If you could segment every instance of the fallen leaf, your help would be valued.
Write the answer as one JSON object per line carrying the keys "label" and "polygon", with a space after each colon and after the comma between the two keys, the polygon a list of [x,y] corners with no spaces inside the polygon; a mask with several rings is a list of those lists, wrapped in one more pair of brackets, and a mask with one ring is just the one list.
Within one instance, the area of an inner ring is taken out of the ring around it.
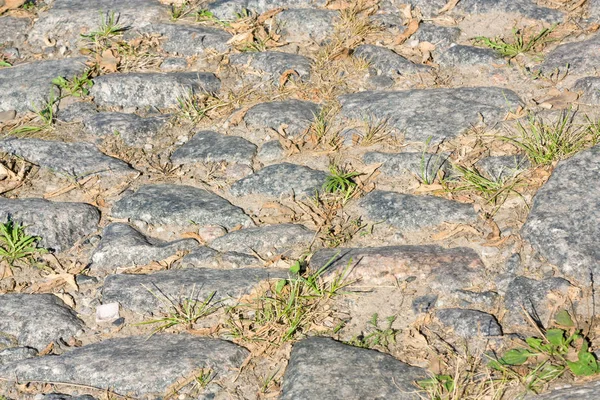
{"label": "fallen leaf", "polygon": [[329,57],[330,61],[337,61],[346,59],[350,57],[353,51],[349,48],[342,48],[342,49],[334,53]]}
{"label": "fallen leaf", "polygon": [[283,9],[285,8],[279,8],[273,9],[265,12],[260,15],[257,19],[258,24],[262,24],[269,19],[285,10]]}
{"label": "fallen leaf", "polygon": [[288,69],[282,73],[279,79],[279,87],[283,87],[287,82],[290,78],[290,77],[295,75],[295,76],[299,77],[299,76],[298,72],[292,69]]}
{"label": "fallen leaf", "polygon": [[98,60],[98,64],[100,68],[101,68],[107,72],[117,72],[120,59],[115,56],[114,52],[110,49],[105,49],[102,53]]}
{"label": "fallen leaf", "polygon": [[16,9],[22,6],[26,1],[27,0],[5,0],[4,2],[4,6],[0,7],[0,14],[4,13],[6,11]]}
{"label": "fallen leaf", "polygon": [[351,2],[346,0],[332,0],[334,1],[329,0],[325,6],[325,8],[332,10],[345,10],[350,8],[353,6]]}
{"label": "fallen leaf", "polygon": [[233,45],[234,46],[247,43],[250,43],[254,41],[254,34],[250,31],[246,32],[245,32],[234,35],[232,38],[227,41],[227,44]]}
{"label": "fallen leaf", "polygon": [[49,343],[43,350],[38,353],[38,356],[43,356],[47,355],[51,353],[54,347],[54,342]]}
{"label": "fallen leaf", "polygon": [[422,54],[422,58],[421,63],[425,63],[432,59],[432,54],[433,50],[437,47],[433,44],[429,42],[420,42],[418,47]]}
{"label": "fallen leaf", "polygon": [[76,308],[76,304],[73,297],[70,294],[66,293],[54,293],[54,295],[58,297],[66,304],[72,308]]}
{"label": "fallen leaf", "polygon": [[553,96],[549,98],[538,103],[538,106],[548,109],[565,109],[569,108],[571,104],[577,100],[579,96],[576,92],[572,92],[566,89],[561,93]]}
{"label": "fallen leaf", "polygon": [[201,245],[205,245],[206,243],[202,237],[196,232],[185,232],[180,236],[183,238],[189,238],[197,240]]}
{"label": "fallen leaf", "polygon": [[405,30],[397,37],[394,43],[398,45],[402,44],[409,38],[418,30],[420,22],[418,18],[412,18],[409,23]]}
{"label": "fallen leaf", "polygon": [[456,7],[456,6],[460,0],[449,0],[444,7],[442,7],[439,11],[438,9],[438,14],[441,14],[449,11]]}

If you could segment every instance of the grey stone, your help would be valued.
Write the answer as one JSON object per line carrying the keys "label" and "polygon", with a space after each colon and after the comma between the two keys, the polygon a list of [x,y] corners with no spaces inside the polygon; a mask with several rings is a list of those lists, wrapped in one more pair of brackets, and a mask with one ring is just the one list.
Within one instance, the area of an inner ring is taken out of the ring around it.
{"label": "grey stone", "polygon": [[6,364],[38,356],[38,352],[36,349],[29,347],[15,347],[2,350],[0,350],[0,366]]}
{"label": "grey stone", "polygon": [[278,23],[285,40],[289,42],[306,44],[306,42],[314,41],[315,43],[320,44],[333,34],[334,30],[334,20],[339,17],[339,12],[331,10],[290,8],[277,15],[276,19]]}
{"label": "grey stone", "polygon": [[78,318],[73,310],[57,297],[52,294],[5,294],[0,296],[0,315],[4,316],[0,320],[0,332],[14,336],[20,346],[31,347],[38,350],[42,350],[53,341],[68,340],[84,327],[83,322]]}
{"label": "grey stone", "polygon": [[475,305],[480,306],[491,309],[495,304],[499,297],[498,293],[490,291],[478,292],[467,290],[456,290],[455,294],[461,301],[465,306],[471,306]]}
{"label": "grey stone", "polygon": [[97,230],[100,214],[96,208],[86,203],[62,202],[53,202],[38,198],[30,198],[14,199],[0,198],[0,221],[6,221],[10,219],[25,226],[27,234],[41,237],[41,246],[59,251],[67,250],[79,241]]}
{"label": "grey stone", "polygon": [[231,374],[234,369],[239,368],[248,354],[247,350],[232,343],[218,339],[198,337],[186,334],[156,335],[108,339],[101,342],[74,349],[59,356],[46,356],[19,362],[0,367],[0,377],[7,379],[32,380],[46,382],[63,382],[90,386],[101,389],[110,390],[122,395],[129,394],[137,397],[152,393],[164,394],[169,386],[175,383],[178,379],[202,368],[213,370],[218,380]]}
{"label": "grey stone", "polygon": [[85,59],[81,58],[71,58],[69,59],[42,61],[19,65],[14,67],[0,68],[0,103],[0,111],[15,110],[19,112],[23,112],[30,109],[41,108],[49,99],[51,89],[54,90],[55,97],[59,97],[59,89],[51,83],[54,78],[61,76],[69,78],[75,75],[81,74],[85,68]]}
{"label": "grey stone", "polygon": [[386,121],[391,126],[404,133],[407,140],[411,140],[424,142],[431,137],[434,142],[453,137],[465,132],[480,123],[482,116],[486,124],[490,125],[503,120],[508,110],[515,109],[522,102],[512,90],[493,87],[469,87],[471,88],[431,89],[423,89],[399,91],[372,91],[362,92],[340,96],[339,100],[342,105],[342,115],[348,118],[361,120],[367,117],[379,120]]}
{"label": "grey stone", "polygon": [[71,143],[56,141],[50,141],[38,139],[28,139],[11,138],[0,141],[0,151],[15,155],[35,164],[58,173],[80,177],[96,174],[115,174],[133,172],[134,170],[125,162],[101,153],[94,144],[84,143]]}
{"label": "grey stone", "polygon": [[378,75],[394,76],[426,71],[430,69],[430,67],[413,63],[404,57],[385,47],[364,44],[356,48],[353,53],[354,56],[367,60],[372,68],[376,70]]}
{"label": "grey stone", "polygon": [[292,70],[298,73],[300,80],[306,80],[310,77],[311,67],[311,61],[307,58],[297,54],[293,54],[275,51],[265,51],[261,52],[248,52],[233,54],[230,57],[230,64],[237,66],[248,66],[256,70],[264,71],[267,75],[267,79],[273,79],[278,85],[278,79],[285,71]]}
{"label": "grey stone", "polygon": [[586,2],[588,9],[588,14],[591,19],[596,21],[600,20],[600,0],[589,0]]}
{"label": "grey stone", "polygon": [[417,31],[411,38],[419,41],[420,42],[428,42],[435,45],[436,49],[445,48],[459,39],[460,33],[460,29],[455,27],[446,27],[428,23],[421,23]]}
{"label": "grey stone", "polygon": [[159,116],[143,118],[135,114],[131,114],[114,112],[102,112],[91,115],[84,120],[84,126],[88,133],[96,136],[119,135],[125,143],[131,146],[141,146],[148,141],[157,136],[161,130],[168,122],[168,117],[164,116]]}
{"label": "grey stone", "polygon": [[291,224],[280,224],[250,228],[234,231],[216,239],[210,243],[211,247],[222,252],[229,251],[234,251],[242,253],[251,254],[257,253],[263,257],[271,257],[277,254],[285,254],[290,258],[292,254],[305,251],[315,237],[315,232],[314,232],[301,225]]}
{"label": "grey stone", "polygon": [[189,96],[190,92],[197,92],[216,93],[220,87],[220,82],[214,74],[202,72],[175,72],[171,73],[124,73],[103,75],[93,79],[94,85],[89,92],[94,98],[95,103],[102,106],[137,107],[143,108],[148,107],[166,108],[178,105],[177,99],[185,96]]}
{"label": "grey stone", "polygon": [[433,308],[434,308],[439,296],[433,294],[429,294],[415,298],[412,302],[412,308],[415,313],[425,313],[429,312]]}
{"label": "grey stone", "polygon": [[468,66],[472,66],[481,65],[492,66],[492,64],[505,64],[504,59],[492,49],[480,48],[472,46],[462,45],[455,45],[442,52],[435,60],[443,67]]}
{"label": "grey stone", "polygon": [[[371,23],[377,26],[384,28],[396,28],[402,32],[405,30],[404,23],[400,15],[393,11],[389,12],[379,12],[369,17],[371,22]],[[380,4],[380,10],[381,8],[381,2]]]}
{"label": "grey stone", "polygon": [[27,32],[32,23],[32,21],[28,18],[19,18],[8,16],[0,16],[0,47],[19,46],[27,39]]}
{"label": "grey stone", "polygon": [[100,28],[102,20],[107,21],[113,11],[118,19],[118,26],[130,29],[137,29],[168,16],[168,9],[155,0],[130,0],[126,1],[116,0],[98,0],[91,2],[84,0],[54,0],[50,9],[40,13],[39,17],[29,35],[29,42],[36,46],[46,47],[45,38],[57,41],[58,46],[62,45],[73,48],[81,39],[80,34],[89,33]]}
{"label": "grey stone", "polygon": [[600,105],[600,77],[586,77],[576,81],[571,91],[580,92],[582,93],[578,101],[588,104],[595,105]]}
{"label": "grey stone", "polygon": [[386,285],[395,281],[401,282],[406,281],[418,287],[428,287],[444,293],[471,286],[475,280],[482,278],[483,264],[478,256],[473,250],[466,248],[458,248],[446,249],[439,246],[387,246],[383,247],[324,249],[319,250],[311,257],[310,264],[316,270],[328,265],[327,271],[330,274],[343,272],[347,267],[349,269],[348,280],[359,279],[361,284],[372,285]]}
{"label": "grey stone", "polygon": [[183,58],[170,57],[165,59],[160,65],[161,71],[166,72],[171,72],[185,70],[187,67],[187,59]]}
{"label": "grey stone", "polygon": [[215,162],[225,161],[229,163],[238,163],[251,165],[257,148],[254,144],[239,136],[228,135],[224,135],[211,131],[200,131],[194,135],[192,139],[176,150],[171,157],[172,162],[178,164]]}
{"label": "grey stone", "polygon": [[90,395],[70,395],[58,393],[50,393],[44,395],[39,399],[35,398],[34,400],[96,400],[96,398]]}
{"label": "grey stone", "polygon": [[294,194],[297,196],[310,196],[320,189],[325,182],[327,175],[326,173],[303,166],[289,163],[281,163],[265,167],[251,175],[236,182],[231,187],[230,192],[235,196],[243,196],[251,194],[260,194],[275,197],[288,196]]}
{"label": "grey stone", "polygon": [[600,45],[600,34],[596,34],[590,38],[582,41],[562,44],[557,47],[546,56],[544,61],[541,66],[542,71],[547,72],[551,72],[558,68],[563,72],[567,70],[567,66],[570,75],[583,74],[596,74],[599,70],[598,66],[600,62],[600,54],[597,50]]}
{"label": "grey stone", "polygon": [[173,255],[179,251],[191,251],[199,246],[198,242],[193,239],[184,239],[171,242],[167,242],[147,237],[128,225],[120,223],[114,223],[107,226],[104,230],[102,236],[102,240],[91,256],[91,269],[95,271],[99,270],[106,271],[122,267],[124,268],[145,265],[153,261],[161,261]]}
{"label": "grey stone", "polygon": [[233,268],[239,268],[251,266],[262,266],[264,263],[256,257],[246,254],[235,252],[229,252],[221,253],[208,247],[201,247],[188,254],[182,259],[180,264],[182,268],[206,268],[210,267]]}
{"label": "grey stone", "polygon": [[166,184],[144,185],[137,192],[125,196],[115,203],[112,210],[112,215],[117,218],[129,218],[135,221],[140,221],[156,225],[173,225],[179,227],[187,227],[193,223],[201,226],[214,225],[221,225],[227,229],[231,229],[240,225],[245,226],[253,225],[251,219],[239,208],[234,206],[226,200],[217,195],[206,190],[190,186]]}
{"label": "grey stone", "polygon": [[389,76],[383,75],[369,75],[367,81],[369,85],[369,89],[379,90],[388,88],[393,86],[395,83],[394,79]]}
{"label": "grey stone", "polygon": [[298,100],[286,100],[258,104],[249,109],[243,118],[245,122],[251,129],[266,129],[270,128],[278,131],[281,125],[287,125],[285,131],[288,136],[298,136],[307,130],[318,113],[320,109],[319,105],[311,102]]}
{"label": "grey stone", "polygon": [[161,41],[162,49],[168,53],[186,56],[204,55],[207,49],[213,49],[219,52],[224,52],[228,50],[227,41],[231,39],[231,34],[223,30],[209,27],[167,23],[160,23],[147,26],[140,31],[143,33],[160,34],[164,40]]}
{"label": "grey stone", "polygon": [[504,316],[502,323],[505,327],[512,327],[516,329],[519,327],[530,326],[529,322],[523,314],[523,309],[535,320],[544,324],[549,321],[552,305],[552,298],[556,296],[567,296],[571,285],[567,280],[560,278],[550,278],[539,281],[521,276],[517,276],[509,285],[504,297],[504,307],[507,312]]}
{"label": "grey stone", "polygon": [[494,156],[483,158],[476,163],[476,167],[483,173],[494,179],[499,178],[503,179],[512,177],[529,168],[531,165],[527,157],[520,155],[514,156]]}
{"label": "grey stone", "polygon": [[418,196],[385,191],[375,190],[363,198],[360,203],[364,210],[364,214],[372,221],[383,221],[401,231],[409,231],[438,226],[444,222],[455,223],[473,223],[477,221],[477,216],[472,205],[460,203],[442,198],[430,196]]}
{"label": "grey stone", "polygon": [[449,309],[440,309],[435,312],[435,316],[439,319],[442,324],[453,329],[456,334],[464,338],[471,338],[481,336],[502,336],[502,330],[495,317],[489,314],[476,310],[453,308]]}
{"label": "grey stone", "polygon": [[263,144],[260,148],[257,155],[258,158],[261,162],[266,163],[272,162],[282,158],[285,154],[285,151],[279,140],[272,140]]}
{"label": "grey stone", "polygon": [[600,144],[592,148],[582,152],[567,160],[560,162],[545,185],[534,196],[532,208],[522,230],[522,234],[540,254],[558,267],[562,273],[581,282],[588,283],[595,281],[600,274],[600,210],[600,188],[591,182],[596,182],[600,172]]}
{"label": "grey stone", "polygon": [[438,173],[443,173],[445,177],[451,173],[452,167],[448,159],[449,154],[409,153],[394,153],[366,152],[363,157],[364,164],[373,164],[384,163],[378,170],[389,176],[409,175],[413,175],[424,181],[431,182],[438,176]]}
{"label": "grey stone", "polygon": [[57,114],[57,119],[64,122],[82,122],[86,119],[96,114],[97,112],[96,106],[92,103],[88,102],[77,102],[69,105],[64,108],[60,107]]}
{"label": "grey stone", "polygon": [[600,395],[600,381],[593,381],[587,383],[565,387],[542,394],[538,395],[530,395],[525,398],[525,400],[584,400],[598,398]]}
{"label": "grey stone", "polygon": [[205,301],[214,292],[213,302],[222,301],[228,304],[235,302],[238,298],[247,293],[261,281],[272,278],[281,278],[287,276],[287,271],[279,269],[260,268],[220,269],[194,268],[187,268],[180,270],[174,269],[147,274],[123,274],[109,275],[105,280],[102,292],[103,303],[118,302],[121,306],[134,312],[155,314],[169,311],[171,306],[169,300],[178,304],[188,299],[201,301]]}
{"label": "grey stone", "polygon": [[208,8],[210,12],[212,12],[215,17],[226,20],[229,19],[235,19],[237,13],[241,13],[245,10],[260,14],[279,7],[306,7],[324,5],[325,1],[321,0],[216,0],[211,3]]}
{"label": "grey stone", "polygon": [[425,370],[404,363],[387,354],[372,350],[354,347],[323,337],[311,337],[303,340],[295,344],[284,376],[281,396],[281,400],[310,399],[346,400],[379,399],[414,400],[419,399],[418,387],[413,383],[428,376]]}

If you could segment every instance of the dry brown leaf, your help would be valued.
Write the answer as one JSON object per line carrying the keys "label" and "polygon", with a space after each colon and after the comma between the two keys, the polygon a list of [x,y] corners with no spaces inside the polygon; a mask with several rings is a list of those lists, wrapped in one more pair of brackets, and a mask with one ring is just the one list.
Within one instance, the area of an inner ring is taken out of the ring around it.
{"label": "dry brown leaf", "polygon": [[353,5],[352,2],[345,0],[332,0],[334,1],[329,0],[325,6],[325,8],[332,10],[344,10],[352,8]]}
{"label": "dry brown leaf", "polygon": [[285,10],[283,9],[285,8],[279,8],[273,9],[265,12],[260,15],[257,19],[258,24],[262,24],[269,19]]}
{"label": "dry brown leaf", "polygon": [[353,51],[349,48],[342,48],[342,49],[334,53],[329,57],[330,61],[335,61],[342,60],[346,59],[350,57]]}
{"label": "dry brown leaf", "polygon": [[194,239],[200,243],[201,245],[205,245],[206,243],[202,237],[196,232],[185,232],[180,236],[183,238],[189,238]]}
{"label": "dry brown leaf", "polygon": [[247,32],[240,33],[235,35],[230,39],[226,43],[234,46],[242,44],[250,43],[254,41],[254,35],[251,31],[247,31]]}
{"label": "dry brown leaf", "polygon": [[408,21],[412,19],[412,6],[409,4],[403,4],[398,7],[402,16],[403,19]]}
{"label": "dry brown leaf", "polygon": [[404,32],[401,33],[396,39],[394,43],[398,45],[402,44],[409,38],[418,30],[420,22],[418,18],[412,18],[409,23]]}
{"label": "dry brown leaf", "polygon": [[438,9],[438,14],[441,14],[449,11],[456,7],[460,0],[449,0],[444,7],[442,7],[439,11]]}
{"label": "dry brown leaf", "polygon": [[76,307],[76,304],[74,299],[70,294],[66,293],[54,293],[54,295],[61,299],[64,303],[68,305],[69,307],[74,308]]}
{"label": "dry brown leaf", "polygon": [[101,55],[98,59],[98,66],[107,72],[117,72],[120,59],[115,56],[114,52],[110,49],[105,49]]}
{"label": "dry brown leaf", "polygon": [[548,109],[565,109],[569,108],[571,104],[577,100],[579,96],[576,92],[572,92],[567,89],[565,89],[562,93],[558,90],[558,94],[551,94],[552,97],[542,101],[538,104],[540,107]]}
{"label": "dry brown leaf", "polygon": [[51,353],[54,347],[54,342],[52,342],[46,346],[43,350],[39,352],[38,356],[43,356],[47,355]]}
{"label": "dry brown leaf", "polygon": [[0,7],[0,14],[1,14],[9,10],[17,9],[18,8],[22,6],[26,1],[27,0],[4,0],[4,5]]}
{"label": "dry brown leaf", "polygon": [[288,69],[282,73],[279,79],[279,87],[282,87],[287,83],[291,76],[295,76],[299,77],[299,76],[298,72],[292,69]]}
{"label": "dry brown leaf", "polygon": [[246,114],[250,108],[250,106],[245,106],[240,109],[234,112],[230,117],[227,122],[228,126],[235,126],[240,124],[243,120]]}
{"label": "dry brown leaf", "polygon": [[418,47],[422,54],[422,58],[421,62],[424,64],[432,59],[432,54],[433,50],[437,47],[433,44],[429,42],[420,42]]}
{"label": "dry brown leaf", "polygon": [[440,184],[433,184],[429,185],[422,185],[415,189],[414,193],[416,194],[429,193],[441,191],[445,191],[445,187]]}
{"label": "dry brown leaf", "polygon": [[499,247],[513,237],[512,235],[506,237],[488,241],[482,244],[482,246],[487,247]]}

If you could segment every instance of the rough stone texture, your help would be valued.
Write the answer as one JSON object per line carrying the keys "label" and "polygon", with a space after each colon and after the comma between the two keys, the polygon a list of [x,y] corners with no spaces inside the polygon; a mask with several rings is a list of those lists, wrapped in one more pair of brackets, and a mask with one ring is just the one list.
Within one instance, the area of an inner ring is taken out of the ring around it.
{"label": "rough stone texture", "polygon": [[75,312],[57,297],[51,294],[5,294],[0,296],[0,332],[14,336],[19,345],[41,350],[52,342],[61,339],[68,340],[84,327],[83,322],[77,318]]}
{"label": "rough stone texture", "polygon": [[92,135],[101,136],[113,135],[118,134],[126,144],[133,146],[139,146],[158,135],[160,131],[168,122],[168,118],[164,116],[160,116],[144,118],[134,114],[130,114],[114,112],[103,112],[92,115],[85,119],[84,124],[85,129]]}
{"label": "rough stone texture", "polygon": [[581,400],[594,399],[600,397],[600,381],[595,381],[563,388],[539,395],[530,395],[525,398],[525,400]]}
{"label": "rough stone texture", "polygon": [[238,268],[254,266],[263,266],[264,262],[253,256],[246,254],[235,252],[230,252],[220,253],[208,247],[200,247],[187,255],[182,259],[180,264],[182,268]]}
{"label": "rough stone texture", "polygon": [[258,104],[249,109],[244,118],[245,123],[252,129],[260,129],[271,128],[277,130],[283,125],[288,125],[285,129],[286,134],[290,136],[298,136],[308,129],[315,117],[319,112],[320,106],[312,102],[297,100],[286,100]]}
{"label": "rough stone texture", "polygon": [[216,162],[225,161],[229,163],[238,163],[251,165],[257,149],[256,145],[239,136],[225,135],[220,134],[213,131],[200,131],[194,135],[194,137],[175,151],[171,157],[172,162],[178,164]]}
{"label": "rough stone texture", "polygon": [[442,67],[467,66],[471,66],[484,65],[489,66],[505,64],[505,60],[492,49],[480,48],[472,46],[462,45],[456,45],[450,47],[439,55],[436,60]]}
{"label": "rough stone texture", "polygon": [[184,58],[171,57],[165,59],[160,65],[161,71],[165,72],[169,72],[180,71],[186,69],[188,65],[187,60]]}
{"label": "rough stone texture", "polygon": [[201,226],[212,225],[220,225],[229,230],[239,225],[250,226],[253,221],[239,208],[234,206],[226,200],[211,192],[191,186],[167,184],[143,185],[137,192],[125,196],[115,203],[112,210],[112,215],[117,218],[129,218],[135,221],[141,221],[155,225],[172,225],[180,227],[188,226],[194,223]]}
{"label": "rough stone texture", "polygon": [[455,308],[453,309],[441,309],[436,311],[435,315],[440,321],[444,325],[452,329],[455,334],[464,338],[471,338],[481,336],[498,336],[502,335],[502,330],[495,317],[489,314],[476,310]]}
{"label": "rough stone texture", "polygon": [[227,41],[231,39],[232,35],[223,30],[209,27],[189,25],[165,23],[153,24],[142,29],[141,32],[154,34],[157,33],[161,35],[163,39],[161,42],[162,49],[168,53],[186,56],[203,55],[207,49],[213,49],[219,52],[224,52],[228,50]]}
{"label": "rough stone texture", "polygon": [[65,394],[57,393],[50,393],[48,394],[42,395],[42,397],[38,399],[37,397],[33,400],[97,400],[96,398],[90,395],[75,395],[73,396]]}
{"label": "rough stone texture", "polygon": [[344,95],[339,97],[342,107],[342,114],[348,118],[361,120],[366,117],[385,120],[393,127],[404,133],[407,140],[412,140],[424,142],[430,137],[435,142],[461,134],[480,122],[482,115],[487,125],[502,121],[509,109],[515,109],[521,102],[518,96],[511,90],[493,87],[472,87],[474,88],[440,89],[423,89],[387,92],[379,91],[370,91]]}
{"label": "rough stone texture", "polygon": [[361,284],[372,285],[386,285],[396,280],[405,282],[409,277],[416,287],[429,287],[446,292],[459,289],[471,285],[474,280],[481,276],[483,265],[477,254],[473,250],[466,248],[459,248],[447,249],[437,246],[389,246],[385,247],[322,249],[317,251],[310,260],[310,265],[318,269],[330,263],[328,269],[330,273],[342,271],[350,266],[351,270],[348,279],[360,279]]}
{"label": "rough stone texture", "polygon": [[238,230],[216,239],[210,243],[211,247],[222,252],[229,251],[234,251],[249,254],[254,254],[253,251],[264,257],[273,256],[277,254],[285,254],[289,258],[291,254],[305,251],[316,235],[314,232],[301,225],[289,224],[279,224]]}
{"label": "rough stone texture", "polygon": [[288,163],[281,163],[265,167],[251,175],[236,182],[231,187],[230,192],[235,196],[243,196],[251,194],[261,194],[274,197],[287,196],[293,193],[297,196],[309,196],[314,195],[315,191],[320,190],[327,176],[325,172],[314,170],[304,166]]}
{"label": "rough stone texture", "polygon": [[82,122],[86,119],[96,114],[97,112],[96,106],[92,103],[88,102],[76,102],[64,107],[60,106],[57,115],[57,119],[64,122]]}
{"label": "rough stone texture", "polygon": [[269,163],[280,159],[285,156],[285,150],[279,141],[280,140],[272,140],[263,144],[260,148],[258,152],[257,156],[260,161],[264,163]]}
{"label": "rough stone texture", "polygon": [[588,14],[590,18],[596,21],[600,20],[600,0],[588,0],[586,3],[588,7]]}
{"label": "rough stone texture", "polygon": [[414,381],[427,377],[425,370],[401,362],[389,355],[372,350],[353,347],[324,337],[311,337],[295,344],[283,379],[281,400],[309,399],[348,400],[379,399],[414,400],[419,399]]}
{"label": "rough stone texture", "polygon": [[130,29],[137,29],[168,15],[168,9],[155,0],[96,0],[92,2],[85,0],[54,0],[50,9],[40,14],[40,18],[35,24],[29,35],[29,41],[36,46],[45,46],[44,37],[54,40],[58,40],[57,44],[72,47],[77,43],[81,41],[80,34],[93,31],[101,25],[103,16],[105,21],[110,17],[109,12],[114,12],[118,19],[118,25]]}
{"label": "rough stone texture", "polygon": [[275,51],[265,51],[261,52],[248,52],[233,54],[229,57],[231,65],[240,66],[248,66],[256,70],[262,71],[266,73],[268,79],[273,79],[278,85],[278,79],[285,71],[292,70],[297,72],[301,80],[306,80],[309,78],[311,69],[311,61],[307,58],[297,54],[293,54]]}
{"label": "rough stone texture", "polygon": [[423,180],[432,181],[436,178],[439,172],[443,172],[446,177],[451,173],[452,167],[448,159],[449,154],[398,153],[367,152],[363,157],[364,164],[373,164],[384,163],[378,170],[389,176],[409,175],[413,175]]}
{"label": "rough stone texture", "polygon": [[243,295],[247,293],[261,281],[271,278],[287,277],[287,271],[279,269],[257,268],[247,268],[226,270],[220,269],[188,268],[181,270],[171,270],[161,271],[146,275],[142,274],[123,274],[111,275],[106,278],[102,292],[103,303],[118,302],[121,306],[134,312],[159,314],[170,310],[170,303],[165,297],[178,304],[187,299],[205,301],[214,291],[213,303],[222,300],[230,304]]}
{"label": "rough stone texture", "polygon": [[29,18],[19,18],[8,16],[2,16],[0,19],[0,47],[19,46],[27,39],[27,34],[28,28],[33,24]]}
{"label": "rough stone texture", "polygon": [[59,89],[50,82],[58,76],[69,78],[75,75],[79,75],[84,71],[85,67],[83,58],[71,58],[69,59],[42,61],[24,64],[13,67],[0,68],[0,102],[0,112],[10,110],[16,110],[20,113],[32,109],[41,108],[48,100],[52,88],[57,98],[59,94]]}
{"label": "rough stone texture", "polygon": [[411,38],[419,41],[420,42],[429,42],[435,45],[437,49],[444,48],[457,41],[460,35],[460,29],[455,27],[444,27],[429,23],[422,23],[417,31]]}
{"label": "rough stone texture", "polygon": [[197,241],[193,239],[184,239],[171,242],[167,242],[147,237],[128,225],[120,223],[114,223],[109,225],[104,229],[101,240],[91,257],[91,269],[105,271],[120,268],[131,267],[148,264],[153,261],[161,261],[173,255],[179,251],[185,250],[189,251],[195,249],[199,246]]}
{"label": "rough stone texture", "polygon": [[145,394],[165,392],[169,386],[182,377],[202,368],[210,368],[221,378],[232,373],[232,369],[239,368],[249,351],[232,343],[218,339],[196,337],[187,334],[169,335],[156,334],[150,337],[144,336],[108,339],[101,342],[74,349],[60,356],[48,356],[19,362],[0,367],[0,377],[7,379],[29,380],[71,383],[91,386],[102,389],[109,389],[121,394],[132,394],[137,397]]}
{"label": "rough stone texture", "polygon": [[0,221],[4,222],[10,219],[25,226],[27,234],[41,237],[41,246],[59,251],[67,250],[79,240],[84,238],[97,230],[100,214],[96,208],[88,204],[67,202],[54,202],[37,198],[13,199],[0,198]]}
{"label": "rough stone texture", "polygon": [[13,348],[8,348],[0,351],[0,366],[6,364],[38,356],[38,352],[36,349],[29,347],[15,347]]}
{"label": "rough stone texture", "polygon": [[70,143],[37,139],[28,139],[11,138],[0,141],[0,151],[15,155],[39,166],[64,174],[80,177],[99,173],[114,174],[125,173],[134,171],[128,164],[118,159],[103,154],[93,144],[85,143]]}
{"label": "rough stone texture", "polygon": [[548,54],[541,66],[542,71],[550,72],[558,68],[564,72],[568,63],[568,70],[570,75],[583,74],[594,74],[598,72],[600,63],[600,34],[596,34],[589,39],[577,42],[562,44]]}
{"label": "rough stone texture", "polygon": [[595,105],[600,105],[600,78],[596,77],[587,77],[577,80],[571,90],[582,93],[578,101],[588,104]]}
{"label": "rough stone texture", "polygon": [[384,47],[365,44],[357,47],[353,53],[354,56],[367,60],[372,68],[376,70],[378,75],[383,75],[394,76],[426,71],[430,69],[428,66],[416,64],[391,50]]}
{"label": "rough stone texture", "polygon": [[322,43],[334,33],[334,22],[339,16],[339,12],[331,10],[315,9],[287,9],[276,16],[276,20],[280,25],[282,35],[286,41],[306,44],[306,42],[313,41],[318,44]]}
{"label": "rough stone texture", "polygon": [[385,191],[375,190],[363,198],[359,203],[363,208],[363,213],[372,221],[384,221],[388,224],[402,231],[415,230],[437,226],[444,222],[457,223],[472,223],[477,220],[477,216],[471,204],[465,204],[432,196],[418,196]]}
{"label": "rough stone texture", "polygon": [[523,237],[530,242],[537,251],[560,269],[565,275],[586,283],[597,280],[600,275],[600,211],[600,188],[592,182],[597,182],[600,171],[600,144],[592,148],[582,152],[567,160],[560,162],[545,185],[534,196],[533,205],[522,231]]}
{"label": "rough stone texture", "polygon": [[94,85],[89,92],[94,98],[95,103],[102,106],[139,107],[147,107],[166,108],[176,106],[178,97],[189,96],[190,91],[214,93],[220,89],[220,82],[214,74],[202,72],[175,72],[173,73],[124,73],[103,75],[93,79]]}
{"label": "rough stone texture", "polygon": [[216,0],[211,3],[208,8],[213,14],[216,17],[222,19],[235,19],[237,13],[241,13],[244,9],[260,14],[279,7],[299,7],[322,6],[326,2],[322,0]]}
{"label": "rough stone texture", "polygon": [[518,155],[516,156],[495,156],[483,158],[476,163],[476,165],[479,171],[493,178],[509,178],[514,176],[530,167],[532,165],[525,156]]}
{"label": "rough stone texture", "polygon": [[533,319],[545,323],[550,320],[550,314],[553,308],[552,300],[559,296],[566,296],[572,286],[567,280],[560,278],[550,278],[538,281],[525,277],[517,276],[509,285],[505,294],[504,307],[507,312],[502,321],[503,326],[508,327],[530,326],[529,322],[523,315],[523,308],[530,314]]}

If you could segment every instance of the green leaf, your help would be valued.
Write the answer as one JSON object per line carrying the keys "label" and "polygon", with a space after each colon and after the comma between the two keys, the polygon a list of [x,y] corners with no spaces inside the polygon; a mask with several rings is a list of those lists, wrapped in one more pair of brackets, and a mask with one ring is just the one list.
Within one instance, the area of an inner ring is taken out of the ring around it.
{"label": "green leaf", "polygon": [[545,335],[548,341],[554,346],[560,348],[565,346],[566,345],[565,332],[563,329],[548,329]]}
{"label": "green leaf", "polygon": [[596,374],[600,372],[600,368],[594,355],[589,352],[589,346],[588,341],[584,339],[581,347],[578,353],[578,361],[575,362],[567,361],[567,363],[572,373],[577,376],[588,376]]}
{"label": "green leaf", "polygon": [[10,67],[13,66],[9,63],[5,61],[1,60],[0,61],[0,67]]}
{"label": "green leaf", "polygon": [[290,266],[289,271],[289,272],[295,274],[299,274],[301,271],[301,264],[299,260],[297,260]]}
{"label": "green leaf", "polygon": [[513,366],[520,365],[524,364],[527,360],[530,355],[535,355],[526,349],[512,349],[505,353],[503,357],[498,360],[500,364],[505,365]]}
{"label": "green leaf", "polygon": [[556,314],[555,317],[555,322],[560,325],[566,327],[574,327],[575,325],[568,311],[566,310],[562,310]]}
{"label": "green leaf", "polygon": [[532,337],[528,337],[525,341],[531,348],[537,351],[542,351],[542,346],[543,340],[538,338]]}
{"label": "green leaf", "polygon": [[280,279],[276,284],[275,289],[276,293],[280,294],[286,285],[287,285],[288,281],[285,279]]}

